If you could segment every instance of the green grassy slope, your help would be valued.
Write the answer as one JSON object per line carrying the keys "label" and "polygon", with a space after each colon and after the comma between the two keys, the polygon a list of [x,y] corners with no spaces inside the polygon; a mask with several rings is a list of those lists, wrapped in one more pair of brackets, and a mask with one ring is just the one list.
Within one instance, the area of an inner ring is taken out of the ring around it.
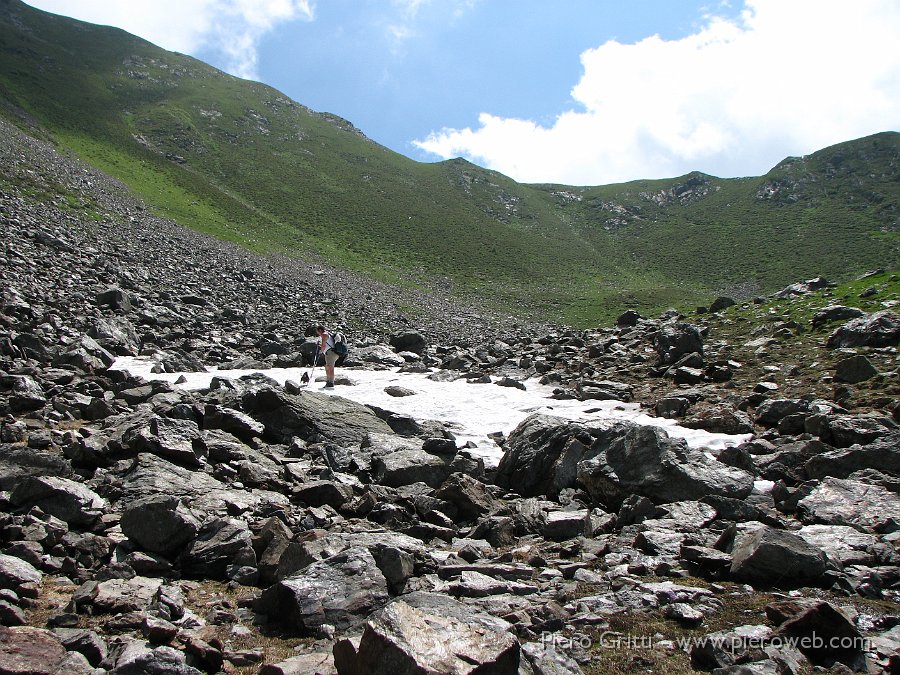
{"label": "green grassy slope", "polygon": [[333,263],[397,283],[418,284],[472,297],[518,312],[584,325],[606,320],[626,306],[647,310],[706,301],[712,293],[769,290],[812,274],[850,275],[876,265],[897,266],[898,134],[884,134],[848,145],[843,151],[784,163],[762,178],[725,180],[695,174],[677,179],[588,188],[521,184],[461,160],[430,164],[416,163],[369,140],[344,119],[310,110],[266,85],[236,79],[191,58],[165,51],[120,30],[85,24],[35,10],[16,0],[0,0],[0,112],[32,132],[43,134],[126,183],[158,211],[182,223],[256,249],[321,256]]}

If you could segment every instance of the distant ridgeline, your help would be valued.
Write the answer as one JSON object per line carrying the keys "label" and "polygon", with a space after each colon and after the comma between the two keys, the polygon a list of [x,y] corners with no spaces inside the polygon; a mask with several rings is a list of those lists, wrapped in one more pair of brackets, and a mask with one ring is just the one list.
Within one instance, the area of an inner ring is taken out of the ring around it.
{"label": "distant ridgeline", "polygon": [[605,321],[628,307],[648,313],[672,306],[691,307],[724,293],[739,298],[775,290],[799,279],[822,275],[841,281],[875,267],[896,268],[899,259],[898,202],[900,195],[900,133],[887,132],[830,147],[806,157],[786,159],[761,178],[721,179],[698,173],[668,180],[642,180],[607,186],[524,185],[460,159],[430,164],[416,162],[372,142],[349,122],[331,114],[315,112],[270,87],[232,77],[190,57],[166,51],[116,28],[101,27],[45,13],[13,0],[0,0],[0,113],[33,135],[47,138],[121,180],[158,212],[189,226],[258,250],[317,257],[384,281],[436,289],[517,313],[586,326]]}

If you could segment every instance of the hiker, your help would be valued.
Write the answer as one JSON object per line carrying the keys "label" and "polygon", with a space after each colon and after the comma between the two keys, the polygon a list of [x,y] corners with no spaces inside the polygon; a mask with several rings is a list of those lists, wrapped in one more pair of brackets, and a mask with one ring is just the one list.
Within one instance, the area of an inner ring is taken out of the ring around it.
{"label": "hiker", "polygon": [[338,353],[334,350],[335,343],[333,337],[328,333],[323,325],[316,326],[316,332],[320,339],[319,352],[323,354],[325,361],[326,381],[325,388],[333,388],[335,376],[335,364],[339,357]]}

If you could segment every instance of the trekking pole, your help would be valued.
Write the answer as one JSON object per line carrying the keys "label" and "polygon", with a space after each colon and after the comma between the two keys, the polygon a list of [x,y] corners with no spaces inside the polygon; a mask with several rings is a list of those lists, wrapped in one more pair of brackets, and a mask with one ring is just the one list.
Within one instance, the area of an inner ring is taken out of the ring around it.
{"label": "trekking pole", "polygon": [[317,350],[314,358],[312,363],[312,367],[309,376],[309,380],[307,383],[307,387],[311,386],[314,381],[314,377],[313,377],[317,363],[318,359],[319,351],[320,347],[317,344]]}

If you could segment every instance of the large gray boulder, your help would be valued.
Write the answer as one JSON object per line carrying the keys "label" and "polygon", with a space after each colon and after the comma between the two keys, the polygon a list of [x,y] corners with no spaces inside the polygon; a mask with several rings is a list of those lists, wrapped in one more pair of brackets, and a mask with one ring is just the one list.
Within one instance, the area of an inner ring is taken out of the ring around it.
{"label": "large gray boulder", "polygon": [[299,573],[279,581],[264,591],[255,608],[274,621],[303,634],[313,633],[325,623],[341,631],[357,627],[374,611],[384,606],[389,600],[387,581],[369,550],[361,547],[354,547],[323,560],[310,564]]}
{"label": "large gray boulder", "polygon": [[755,420],[758,424],[769,427],[777,426],[781,420],[790,415],[809,413],[809,402],[802,399],[772,399],[762,403],[757,407]]}
{"label": "large gray boulder", "polygon": [[849,321],[836,330],[828,339],[826,345],[830,348],[857,347],[882,347],[897,346],[900,342],[900,315],[888,310],[884,310],[856,318]]}
{"label": "large gray boulder", "polygon": [[96,523],[106,507],[106,501],[96,493],[84,485],[69,479],[46,476],[29,476],[18,483],[10,495],[10,501],[14,507],[38,506],[45,512],[58,518],[73,526],[90,527]]}
{"label": "large gray boulder", "polygon": [[491,673],[497,675],[515,675],[519,674],[520,645],[507,622],[478,612],[449,598],[432,598],[427,594],[413,594],[393,601],[367,621],[357,649],[348,639],[335,645],[335,664],[339,672],[365,673],[369,675],[412,675],[422,673]]}
{"label": "large gray boulder", "polygon": [[110,665],[109,671],[110,675],[203,675],[203,671],[197,669],[187,664],[185,652],[167,645],[159,646],[154,646],[146,641],[123,636],[118,638],[111,644],[107,660],[103,665]]}
{"label": "large gray boulder", "polygon": [[840,305],[830,305],[816,312],[811,321],[813,328],[816,328],[820,326],[833,321],[854,319],[859,317],[864,316],[865,312],[857,308],[848,307]]}
{"label": "large gray boulder", "polygon": [[49,674],[61,672],[67,653],[59,639],[48,630],[27,626],[8,627],[0,626],[0,673],[19,675],[45,673]]}
{"label": "large gray boulder", "polygon": [[578,481],[594,499],[616,511],[626,497],[633,494],[642,495],[657,503],[697,500],[712,494],[740,500],[749,495],[753,487],[753,476],[746,471],[720,463],[701,450],[689,448],[684,439],[669,438],[663,430],[653,426],[635,426],[611,442],[608,448],[593,458],[578,464]]}
{"label": "large gray boulder", "polygon": [[150,496],[133,502],[126,507],[121,518],[122,532],[141,549],[166,556],[176,553],[195,537],[200,527],[200,522],[182,503],[179,498],[169,495],[160,494]]}
{"label": "large gray boulder", "polygon": [[159,579],[136,576],[130,579],[123,579],[115,578],[99,582],[90,589],[89,598],[94,613],[117,613],[146,610],[158,592],[163,582]]}
{"label": "large gray boulder", "polygon": [[821,422],[819,429],[819,435],[822,441],[838,448],[847,448],[856,444],[868,444],[888,434],[897,429],[896,423],[888,417],[876,415],[861,416],[845,415],[827,415]]}
{"label": "large gray boulder", "polygon": [[5,376],[3,384],[9,387],[8,405],[10,410],[15,413],[27,412],[42,408],[47,403],[47,399],[39,383],[32,376],[23,375]]}
{"label": "large gray boulder", "polygon": [[873,534],[862,532],[850,526],[814,524],[803,526],[796,534],[812,545],[824,551],[830,559],[838,561],[844,565],[873,565],[876,561],[875,547],[879,540]]}
{"label": "large gray boulder", "polygon": [[265,387],[245,393],[241,400],[245,411],[265,426],[265,439],[271,442],[290,443],[296,436],[308,441],[323,441],[345,446],[359,445],[371,433],[393,433],[387,423],[378,418],[370,408],[341,397],[311,392],[302,392],[296,395],[291,395],[271,387]]}
{"label": "large gray boulder", "polygon": [[354,350],[353,355],[354,361],[389,367],[400,367],[406,363],[404,358],[386,346],[382,345],[375,345]]}
{"label": "large gray boulder", "polygon": [[865,532],[892,532],[900,529],[900,499],[897,494],[879,485],[852,479],[842,479],[828,477],[811,490],[797,503],[797,513],[802,522],[812,524],[848,525]]}
{"label": "large gray boulder", "polygon": [[149,453],[141,453],[125,471],[117,476],[118,488],[121,492],[120,498],[123,503],[130,503],[139,499],[159,494],[171,495],[180,499],[202,520],[206,515],[225,515],[237,508],[242,511],[264,507],[279,509],[288,508],[290,504],[288,497],[271,491],[256,489],[251,491],[231,489],[214,477],[204,472],[191,470]]}
{"label": "large gray boulder", "polygon": [[[520,423],[509,436],[504,453],[499,463],[495,478],[496,484],[512,490],[525,497],[549,494],[574,484],[575,475],[574,466],[584,458],[586,449],[594,444],[594,439],[585,426],[552,416],[533,413]],[[556,475],[564,467],[568,467],[568,480],[557,480]],[[574,440],[578,445],[569,444]]]}
{"label": "large gray boulder", "polygon": [[669,365],[673,364],[685,355],[695,353],[703,355],[703,337],[699,328],[691,324],[681,323],[663,324],[653,337],[653,344],[658,356],[659,365]]}
{"label": "large gray boulder", "polygon": [[83,335],[79,341],[73,344],[62,354],[53,360],[54,365],[65,366],[71,366],[87,373],[104,370],[110,367],[115,361],[115,356],[87,335]]}
{"label": "large gray boulder", "polygon": [[823,551],[797,535],[790,532],[764,526],[755,530],[738,535],[731,552],[732,556],[731,573],[734,578],[767,586],[791,585],[800,582],[811,582],[817,580],[826,571],[826,557]]}
{"label": "large gray boulder", "polygon": [[180,464],[196,468],[202,465],[207,452],[199,427],[195,421],[153,416],[148,423],[130,430],[123,437],[124,445],[135,452],[150,452]]}
{"label": "large gray boulder", "polygon": [[0,490],[12,491],[26,476],[51,476],[67,478],[73,474],[72,467],[66,459],[53,452],[48,452],[24,446],[8,444],[1,444],[0,449]]}
{"label": "large gray boulder", "polygon": [[447,478],[433,496],[452,505],[453,512],[446,515],[464,520],[472,520],[497,510],[501,507],[501,503],[495,499],[485,484],[465,474],[455,473]]}
{"label": "large gray boulder", "polygon": [[10,589],[15,591],[19,586],[26,583],[31,584],[39,584],[43,577],[42,573],[25,560],[10,555],[0,554],[0,589]]}
{"label": "large gray boulder", "polygon": [[878,375],[878,370],[865,356],[858,354],[840,360],[836,365],[834,377],[836,381],[854,384],[868,380]]}
{"label": "large gray boulder", "polygon": [[258,575],[256,554],[252,544],[252,535],[245,521],[232,518],[218,518],[205,523],[198,533],[197,538],[188,545],[178,559],[184,575],[192,578],[229,580],[234,580],[248,584],[254,582]]}
{"label": "large gray boulder", "polygon": [[400,487],[419,482],[424,483],[432,487],[437,487],[451,474],[452,470],[450,463],[453,457],[431,454],[422,449],[409,448],[400,450],[378,457],[373,462],[375,482],[392,487]]}
{"label": "large gray boulder", "polygon": [[822,478],[828,476],[844,478],[857,471],[867,469],[874,469],[882,472],[900,476],[900,430],[894,432],[865,445],[856,444],[845,448],[840,448],[813,456],[806,463],[804,467],[806,475],[810,478]]}
{"label": "large gray boulder", "polygon": [[88,332],[88,336],[94,339],[104,348],[120,356],[134,356],[138,354],[140,347],[140,339],[132,323],[126,317],[97,317]]}
{"label": "large gray boulder", "polygon": [[405,330],[392,335],[389,340],[390,345],[398,352],[407,351],[421,355],[427,347],[427,340],[419,331],[413,330]]}

